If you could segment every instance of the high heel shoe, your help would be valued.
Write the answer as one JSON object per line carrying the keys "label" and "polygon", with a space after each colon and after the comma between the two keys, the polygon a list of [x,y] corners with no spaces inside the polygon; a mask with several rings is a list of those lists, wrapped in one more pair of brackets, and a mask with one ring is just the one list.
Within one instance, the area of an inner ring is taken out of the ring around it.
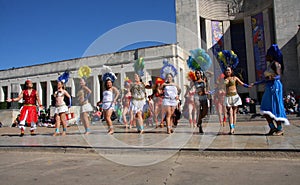
{"label": "high heel shoe", "polygon": [[282,136],[284,133],[284,131],[282,130],[280,130],[276,132],[272,135],[278,136]]}
{"label": "high heel shoe", "polygon": [[271,128],[269,132],[265,134],[268,135],[272,135],[278,131],[276,128]]}

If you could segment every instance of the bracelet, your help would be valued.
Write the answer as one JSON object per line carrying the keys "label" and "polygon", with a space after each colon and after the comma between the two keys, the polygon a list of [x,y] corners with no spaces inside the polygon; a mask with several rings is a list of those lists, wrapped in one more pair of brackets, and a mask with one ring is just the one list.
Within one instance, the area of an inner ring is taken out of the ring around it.
{"label": "bracelet", "polygon": [[249,88],[249,85],[245,83],[242,85],[246,88]]}

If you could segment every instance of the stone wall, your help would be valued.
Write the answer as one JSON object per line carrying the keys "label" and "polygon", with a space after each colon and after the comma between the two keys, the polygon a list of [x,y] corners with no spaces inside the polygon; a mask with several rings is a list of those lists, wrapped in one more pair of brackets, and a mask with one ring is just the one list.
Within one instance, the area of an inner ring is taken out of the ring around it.
{"label": "stone wall", "polygon": [[298,94],[300,94],[300,87],[299,83],[300,79],[299,72],[299,60],[297,52],[297,33],[299,30],[298,26],[300,23],[300,5],[299,0],[274,0],[274,12],[276,40],[275,42],[279,45],[283,53],[285,69],[282,78],[285,94],[292,90],[294,90]]}

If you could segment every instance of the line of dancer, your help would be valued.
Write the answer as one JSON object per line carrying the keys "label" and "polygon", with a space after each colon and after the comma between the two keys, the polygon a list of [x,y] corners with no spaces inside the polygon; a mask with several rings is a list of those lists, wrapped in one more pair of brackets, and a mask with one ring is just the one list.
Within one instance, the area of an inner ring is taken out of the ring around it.
{"label": "line of dancer", "polygon": [[[280,77],[284,68],[281,51],[275,43],[268,49],[266,57],[267,68],[264,74],[265,79],[248,85],[235,75],[234,71],[238,65],[239,61],[237,55],[231,50],[224,50],[218,53],[217,58],[222,73],[216,78],[215,89],[211,91],[208,83],[212,75],[207,76],[206,74],[213,74],[208,71],[212,63],[211,59],[207,52],[200,48],[190,51],[191,54],[187,60],[187,65],[191,70],[187,76],[189,83],[186,87],[184,96],[185,100],[183,108],[183,115],[188,121],[190,127],[194,128],[198,127],[200,135],[204,133],[205,129],[203,125],[204,118],[208,116],[209,104],[209,95],[213,95],[219,122],[221,127],[225,127],[226,121],[228,119],[229,130],[228,134],[233,135],[236,130],[237,111],[242,102],[237,90],[237,84],[247,88],[264,83],[265,89],[261,104],[261,113],[267,120],[270,130],[266,135],[283,135],[283,124],[289,125],[284,109],[282,90],[282,85],[280,81]],[[174,82],[174,78],[177,76],[178,72],[175,66],[169,63],[167,59],[163,59],[163,66],[160,71],[160,76],[156,78],[154,85],[150,80],[148,84],[142,81],[144,74],[144,58],[138,58],[134,64],[134,79],[131,81],[127,76],[124,82],[124,88],[122,92],[122,112],[119,116],[127,130],[136,127],[138,133],[142,134],[145,133],[144,122],[151,124],[155,123],[155,128],[163,128],[165,122],[166,128],[166,132],[169,134],[173,133],[173,119],[175,110],[178,106],[180,101],[181,88]],[[36,124],[38,120],[36,103],[42,108],[41,102],[37,92],[33,87],[32,80],[26,80],[25,85],[26,89],[21,92],[17,98],[8,98],[6,102],[15,102],[24,99],[24,104],[21,109],[20,120],[20,128],[21,132],[20,136],[24,136],[25,126],[30,126],[31,135],[35,135]],[[69,71],[65,71],[57,80],[57,89],[54,93],[55,103],[55,131],[53,136],[66,135],[67,127],[67,116],[72,105],[72,99],[69,93],[65,89],[65,85],[68,81],[69,77]],[[107,124],[108,129],[107,133],[110,135],[114,134],[114,128],[112,118],[111,118],[121,93],[118,88],[113,85],[117,78],[109,66],[103,66],[102,72],[102,80],[104,83],[104,89],[101,100],[104,118]],[[90,113],[94,110],[89,102],[92,92],[87,85],[87,80],[90,76],[91,70],[88,66],[84,66],[79,69],[78,73],[80,78],[80,87],[77,93],[77,97],[80,107],[80,120],[83,124],[86,136],[91,133],[90,124]],[[152,94],[147,96],[146,89],[152,89]],[[61,134],[60,130],[61,124],[63,128]]]}

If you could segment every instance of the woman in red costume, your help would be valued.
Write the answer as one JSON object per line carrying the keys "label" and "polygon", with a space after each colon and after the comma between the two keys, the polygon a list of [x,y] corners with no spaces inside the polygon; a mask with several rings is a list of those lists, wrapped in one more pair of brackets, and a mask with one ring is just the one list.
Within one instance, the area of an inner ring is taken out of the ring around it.
{"label": "woman in red costume", "polygon": [[159,127],[158,118],[158,117],[161,112],[161,122],[160,126],[163,127],[164,113],[162,108],[163,94],[162,89],[161,91],[160,87],[164,82],[164,80],[163,79],[158,77],[156,80],[153,91],[153,95],[154,109],[154,121],[156,125],[156,129],[157,128]]}
{"label": "woman in red costume", "polygon": [[20,111],[20,115],[19,119],[20,121],[19,126],[21,130],[21,135],[20,133],[21,138],[24,134],[25,128],[25,123],[27,123],[27,125],[31,127],[30,129],[31,135],[35,135],[34,131],[36,130],[36,124],[38,121],[38,117],[36,105],[36,102],[38,102],[39,107],[42,107],[42,105],[39,97],[37,91],[33,88],[33,84],[31,80],[26,80],[25,83],[26,89],[21,92],[17,98],[11,98],[7,99],[7,102],[11,102],[18,101],[22,99],[24,100],[24,103]]}

